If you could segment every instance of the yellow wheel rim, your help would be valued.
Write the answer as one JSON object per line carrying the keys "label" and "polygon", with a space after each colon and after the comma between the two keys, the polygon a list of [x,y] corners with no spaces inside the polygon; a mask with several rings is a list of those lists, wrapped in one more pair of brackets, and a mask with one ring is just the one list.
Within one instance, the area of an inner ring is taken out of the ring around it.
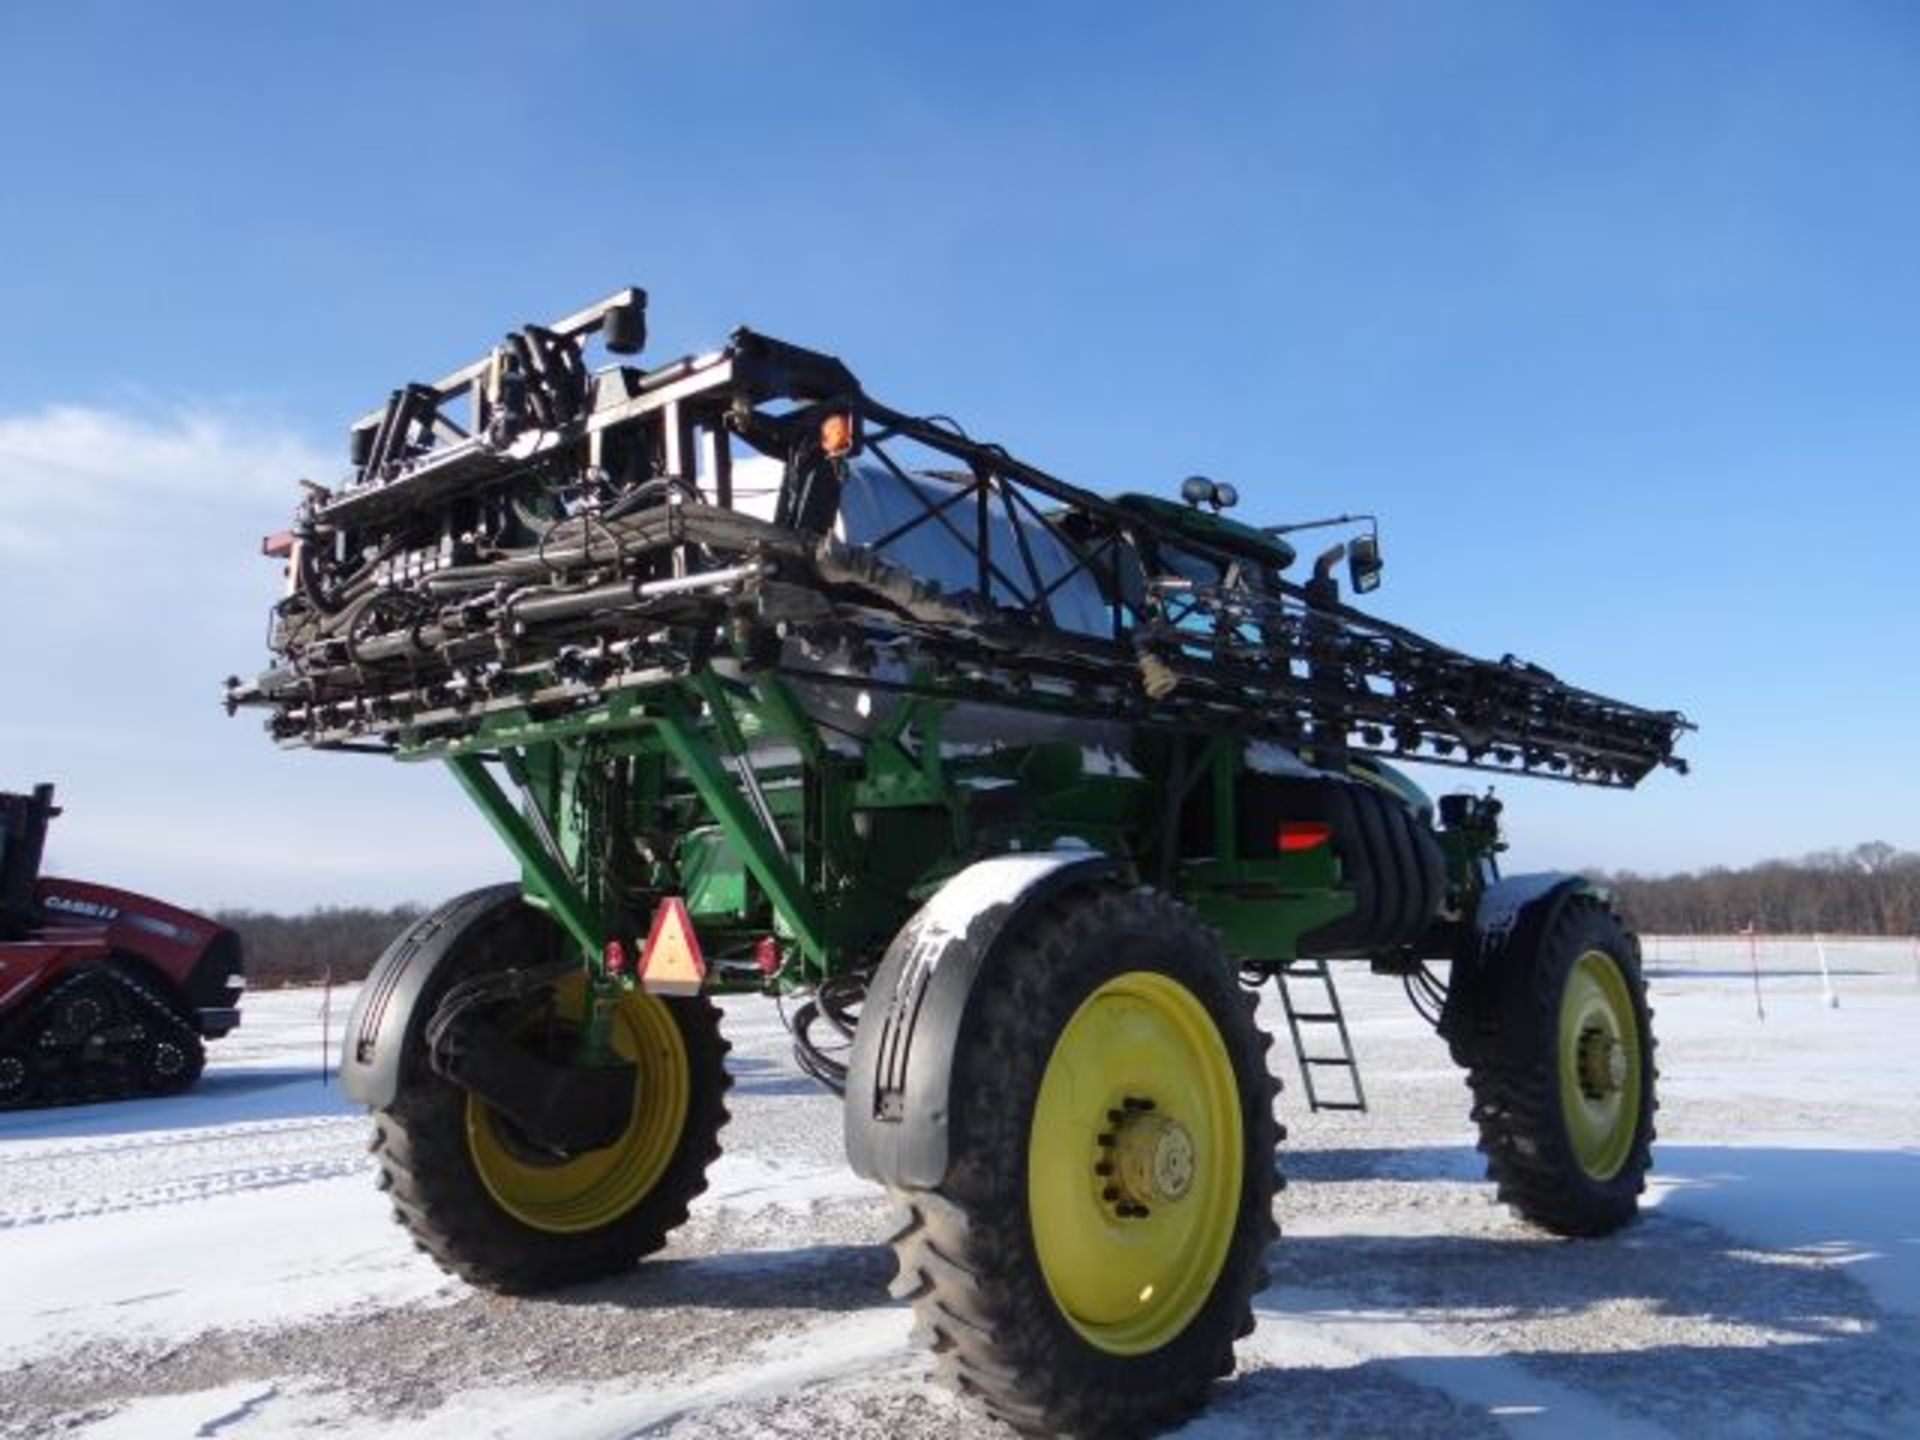
{"label": "yellow wheel rim", "polygon": [[1180,1334],[1204,1303],[1221,1274],[1235,1233],[1245,1162],[1240,1100],[1232,1063],[1214,1021],[1190,990],[1167,975],[1135,970],[1104,983],[1080,1005],[1059,1034],[1042,1079],[1030,1134],[1028,1199],[1037,1256],[1055,1304],[1083,1338],[1109,1354],[1136,1355],[1160,1348]]}
{"label": "yellow wheel rim", "polygon": [[[599,1228],[620,1218],[651,1191],[671,1161],[685,1125],[690,1099],[690,1070],[684,1042],[667,1006],[655,996],[630,991],[617,1001],[609,1030],[612,1049],[637,1067],[634,1108],[626,1131],[612,1145],[563,1160],[541,1154],[516,1135],[511,1123],[470,1093],[465,1118],[469,1151],[482,1184],[500,1208],[531,1228],[556,1233],[575,1233]],[[555,992],[555,1009],[562,1020],[577,1020],[584,1011],[584,977],[565,981]]]}
{"label": "yellow wheel rim", "polygon": [[1641,1108],[1642,1040],[1631,993],[1618,963],[1604,951],[1590,950],[1580,956],[1569,973],[1559,1012],[1558,1070],[1562,1112],[1575,1160],[1593,1180],[1608,1181],[1621,1171],[1632,1154]]}

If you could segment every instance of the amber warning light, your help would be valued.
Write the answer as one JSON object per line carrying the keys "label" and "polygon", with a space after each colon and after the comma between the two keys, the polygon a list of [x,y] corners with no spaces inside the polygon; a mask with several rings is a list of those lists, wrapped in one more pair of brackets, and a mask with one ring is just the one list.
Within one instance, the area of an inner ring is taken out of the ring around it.
{"label": "amber warning light", "polygon": [[820,440],[822,449],[830,458],[841,458],[853,449],[854,431],[851,415],[843,413],[830,413],[822,421],[820,427]]}

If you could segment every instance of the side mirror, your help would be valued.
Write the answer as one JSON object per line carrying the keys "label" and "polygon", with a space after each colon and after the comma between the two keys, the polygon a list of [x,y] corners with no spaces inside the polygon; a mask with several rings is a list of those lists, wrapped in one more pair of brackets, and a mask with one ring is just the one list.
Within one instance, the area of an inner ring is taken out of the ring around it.
{"label": "side mirror", "polygon": [[1367,535],[1354,538],[1348,545],[1349,579],[1350,590],[1357,594],[1368,593],[1378,588],[1383,567],[1377,536]]}

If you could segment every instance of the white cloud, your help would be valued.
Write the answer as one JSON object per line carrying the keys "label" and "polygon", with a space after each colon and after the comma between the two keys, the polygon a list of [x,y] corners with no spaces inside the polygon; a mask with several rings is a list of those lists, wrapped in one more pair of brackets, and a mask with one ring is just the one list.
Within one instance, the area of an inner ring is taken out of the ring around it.
{"label": "white cloud", "polygon": [[173,514],[202,507],[270,513],[291,511],[297,478],[327,475],[339,467],[305,439],[285,430],[201,409],[147,417],[88,407],[57,406],[22,415],[0,416],[0,559],[55,556],[79,538],[72,527],[85,527],[93,542],[138,537],[157,523],[164,533]]}
{"label": "white cloud", "polygon": [[280,566],[259,554],[259,537],[289,523],[300,477],[333,478],[340,467],[295,431],[224,410],[189,406],[168,414],[65,406],[0,417],[0,727],[0,789],[53,780],[69,810],[55,827],[53,850],[64,870],[193,905],[219,901],[296,909],[319,903],[437,898],[498,875],[505,855],[436,767],[403,767],[372,757],[300,757],[277,752],[250,713],[229,719],[219,704],[222,677],[262,667],[268,609],[281,590]]}

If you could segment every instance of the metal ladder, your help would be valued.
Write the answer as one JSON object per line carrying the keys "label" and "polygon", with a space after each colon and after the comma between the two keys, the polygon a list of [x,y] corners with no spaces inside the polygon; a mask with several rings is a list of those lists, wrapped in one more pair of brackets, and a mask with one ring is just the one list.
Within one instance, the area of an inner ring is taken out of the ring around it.
{"label": "metal ladder", "polygon": [[[1309,1107],[1313,1111],[1366,1111],[1367,1104],[1356,1057],[1334,982],[1324,959],[1290,961],[1272,972],[1284,1007]],[[1309,1027],[1322,1031],[1331,1026],[1338,1040],[1339,1054],[1309,1054],[1304,1030]],[[1315,1076],[1319,1074],[1324,1082],[1329,1071],[1344,1071],[1349,1077],[1352,1098],[1325,1098]],[[1324,998],[1312,1001],[1317,1008],[1301,1008],[1289,980],[1319,985]]]}

